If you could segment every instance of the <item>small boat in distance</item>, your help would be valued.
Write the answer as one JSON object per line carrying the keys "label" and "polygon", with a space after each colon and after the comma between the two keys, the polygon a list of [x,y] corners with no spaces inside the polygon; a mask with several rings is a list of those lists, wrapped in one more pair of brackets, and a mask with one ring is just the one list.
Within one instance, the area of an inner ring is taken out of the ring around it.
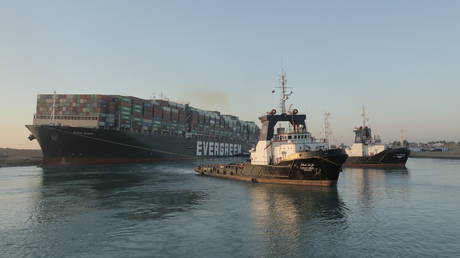
{"label": "small boat in distance", "polygon": [[380,139],[372,136],[371,128],[366,125],[366,121],[367,121],[365,109],[363,107],[363,125],[354,129],[355,137],[354,144],[346,149],[348,157],[344,164],[345,167],[378,167],[382,168],[401,167],[405,167],[405,165],[410,153],[409,149],[404,147],[400,148],[389,148],[385,145],[380,143]]}
{"label": "small boat in distance", "polygon": [[[297,108],[287,112],[285,104],[292,92],[287,95],[286,90],[286,77],[284,71],[280,77],[281,101],[281,114],[277,114],[275,109],[259,118],[262,124],[258,142],[255,148],[250,151],[250,162],[235,164],[214,164],[199,166],[194,169],[198,174],[205,176],[211,176],[252,182],[286,184],[303,185],[334,186],[338,180],[342,165],[348,156],[343,149],[329,149],[327,141],[318,141],[307,131],[305,114],[299,114]],[[288,130],[283,127],[278,127],[275,135],[275,126],[281,122],[288,122]]]}

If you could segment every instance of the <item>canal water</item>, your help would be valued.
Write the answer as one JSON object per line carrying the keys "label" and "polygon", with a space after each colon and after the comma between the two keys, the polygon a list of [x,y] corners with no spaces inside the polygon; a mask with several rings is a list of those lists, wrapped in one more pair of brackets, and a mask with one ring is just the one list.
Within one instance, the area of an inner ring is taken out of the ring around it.
{"label": "canal water", "polygon": [[43,169],[35,167],[0,168],[0,257],[309,257],[459,257],[460,250],[460,160],[409,159],[406,169],[344,169],[336,188],[306,187],[260,184],[197,176],[191,171],[195,164],[191,162],[61,169]]}

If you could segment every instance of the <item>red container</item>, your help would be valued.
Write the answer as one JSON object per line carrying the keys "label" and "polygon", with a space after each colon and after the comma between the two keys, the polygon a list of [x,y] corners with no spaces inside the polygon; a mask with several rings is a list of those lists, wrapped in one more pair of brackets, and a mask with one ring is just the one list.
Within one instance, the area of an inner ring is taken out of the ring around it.
{"label": "red container", "polygon": [[153,118],[157,120],[161,120],[163,116],[163,111],[161,106],[156,104],[153,107]]}
{"label": "red container", "polygon": [[179,110],[175,108],[171,108],[171,120],[174,122],[178,122],[179,120]]}
{"label": "red container", "polygon": [[185,124],[186,122],[186,115],[184,111],[183,111],[179,113],[179,123],[181,124]]}
{"label": "red container", "polygon": [[171,122],[171,113],[168,111],[163,111],[162,121],[169,122]]}

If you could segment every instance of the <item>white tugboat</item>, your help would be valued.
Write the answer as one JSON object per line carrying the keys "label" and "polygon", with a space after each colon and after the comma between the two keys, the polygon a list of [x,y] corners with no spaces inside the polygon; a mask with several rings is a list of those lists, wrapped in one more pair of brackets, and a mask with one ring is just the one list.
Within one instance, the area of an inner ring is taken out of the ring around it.
{"label": "white tugboat", "polygon": [[383,168],[392,167],[404,167],[411,151],[406,148],[389,148],[383,144],[380,143],[380,140],[372,136],[371,128],[366,125],[367,118],[365,110],[363,107],[363,125],[359,127],[355,128],[355,140],[353,145],[345,150],[348,155],[348,158],[344,164],[344,166],[351,167],[379,167]]}
{"label": "white tugboat", "polygon": [[[195,167],[195,170],[198,174],[253,182],[308,185],[332,186],[336,184],[343,163],[348,155],[341,149],[329,149],[327,141],[318,141],[307,131],[305,114],[299,114],[297,109],[286,111],[286,102],[291,94],[286,94],[286,73],[281,73],[280,83],[281,97],[281,114],[277,114],[275,109],[260,118],[262,125],[258,142],[255,148],[251,150],[250,163],[230,164],[215,164]],[[275,128],[278,122],[289,122],[288,130],[279,126],[275,135]]]}

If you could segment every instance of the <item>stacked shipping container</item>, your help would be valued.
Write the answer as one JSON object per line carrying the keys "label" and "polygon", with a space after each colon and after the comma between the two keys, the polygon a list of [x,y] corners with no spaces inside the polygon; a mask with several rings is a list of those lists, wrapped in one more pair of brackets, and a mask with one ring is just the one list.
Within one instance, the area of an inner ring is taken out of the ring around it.
{"label": "stacked shipping container", "polygon": [[144,100],[132,97],[131,96],[132,104],[132,130],[137,131],[141,131],[143,126],[143,101]]}
{"label": "stacked shipping container", "polygon": [[143,102],[143,126],[142,130],[145,132],[151,132],[153,128],[152,129],[153,121],[153,105],[152,101],[147,100]]}
{"label": "stacked shipping container", "polygon": [[120,105],[119,116],[120,118],[119,127],[123,129],[130,129],[132,124],[132,100],[128,97],[121,97],[120,100]]}
{"label": "stacked shipping container", "polygon": [[54,109],[54,120],[63,125],[74,125],[68,121],[82,120],[87,121],[86,126],[118,130],[126,130],[145,133],[194,136],[209,139],[256,139],[259,133],[259,129],[254,122],[240,121],[237,116],[223,115],[216,111],[207,111],[192,107],[187,104],[183,104],[161,99],[148,100],[132,97],[113,95],[90,95],[71,94],[67,95],[38,95],[37,102],[37,109],[34,124],[44,124],[50,122],[53,111],[53,102],[55,102]]}

